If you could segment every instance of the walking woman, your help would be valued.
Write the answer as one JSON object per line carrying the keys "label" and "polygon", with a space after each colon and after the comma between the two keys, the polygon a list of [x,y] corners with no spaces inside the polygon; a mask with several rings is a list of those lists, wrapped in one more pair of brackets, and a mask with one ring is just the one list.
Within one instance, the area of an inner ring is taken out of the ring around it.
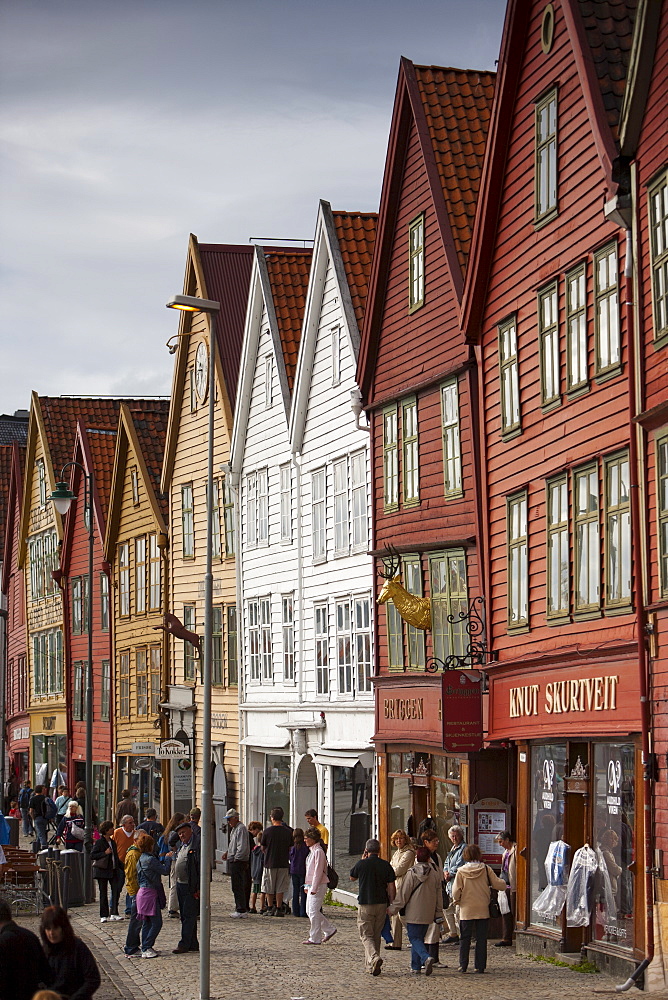
{"label": "walking woman", "polygon": [[46,955],[53,977],[51,988],[65,1000],[90,1000],[101,985],[101,978],[94,958],[86,944],[79,938],[75,937],[68,915],[61,906],[51,906],[44,910],[40,924],[40,934]]}
{"label": "walking woman", "polygon": [[[390,843],[395,849],[390,860],[391,865],[395,873],[396,879],[395,883],[396,891],[399,892],[404,877],[415,862],[415,852],[405,831],[398,828],[391,836]],[[398,912],[391,919],[392,942],[385,946],[387,950],[402,950],[402,933],[405,920]]]}
{"label": "walking woman", "polygon": [[84,830],[85,822],[83,815],[79,810],[79,804],[73,800],[68,805],[65,816],[61,820],[57,828],[56,835],[62,839],[66,849],[75,849],[79,851],[83,851]]}
{"label": "walking woman", "polygon": [[442,873],[433,864],[429,848],[424,845],[417,849],[415,863],[404,876],[401,887],[397,892],[394,900],[388,910],[391,915],[397,914],[401,908],[405,908],[406,929],[411,946],[411,973],[420,974],[424,966],[425,976],[431,976],[436,959],[428,952],[425,942],[425,936],[430,925],[440,926],[443,921]]}
{"label": "walking woman", "polygon": [[[160,862],[165,863],[167,854],[174,850],[179,844],[179,838],[176,832],[176,827],[185,820],[185,815],[181,812],[176,812],[169,821],[158,841],[158,854]],[[176,879],[172,875],[170,866],[170,879],[168,901],[168,915],[175,918],[179,916],[179,911],[176,884]]]}
{"label": "walking woman", "polygon": [[309,937],[302,943],[312,945],[319,945],[330,939],[336,932],[336,927],[324,914],[321,908],[328,884],[327,867],[327,859],[321,843],[321,835],[319,830],[315,828],[309,828],[304,835],[304,839],[309,851],[306,862],[306,872],[304,884],[304,891],[306,895],[306,913],[310,921],[310,928]]}
{"label": "walking woman", "polygon": [[464,863],[457,872],[453,887],[453,901],[459,905],[460,929],[459,956],[459,971],[465,973],[468,967],[471,939],[474,932],[476,937],[475,958],[475,972],[481,974],[485,972],[487,959],[487,941],[489,918],[490,889],[506,891],[506,882],[497,877],[493,870],[481,862],[481,850],[476,844],[470,844],[465,847],[463,854]]}
{"label": "walking woman", "polygon": [[126,954],[129,946],[131,951],[139,947],[139,933],[141,928],[141,958],[146,959],[157,958],[159,953],[154,950],[153,946],[163,925],[162,910],[166,903],[164,889],[162,883],[162,875],[169,875],[171,865],[171,861],[160,862],[154,854],[155,842],[147,833],[138,843],[142,851],[136,866],[136,876],[139,887],[136,898],[136,939],[131,941],[129,933],[126,945]]}
{"label": "walking woman", "polygon": [[[116,842],[113,838],[114,824],[110,821],[104,821],[99,828],[100,838],[93,843],[91,855],[93,877],[98,881],[98,889],[100,909],[100,922],[117,921],[124,919],[118,913],[118,905],[121,889],[124,883],[124,868],[118,857]],[[111,895],[111,902],[108,901],[109,891]]]}

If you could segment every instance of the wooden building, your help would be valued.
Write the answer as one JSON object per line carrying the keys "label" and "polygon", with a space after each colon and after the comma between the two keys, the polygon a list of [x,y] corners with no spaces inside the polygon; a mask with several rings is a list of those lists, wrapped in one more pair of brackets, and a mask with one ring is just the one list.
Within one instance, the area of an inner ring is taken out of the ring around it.
{"label": "wooden building", "polygon": [[379,802],[378,828],[385,851],[394,828],[406,828],[412,836],[430,815],[439,829],[444,854],[448,851],[447,830],[456,821],[471,835],[469,805],[475,795],[508,804],[508,776],[504,752],[475,753],[482,746],[481,685],[479,678],[468,698],[477,704],[478,717],[474,743],[464,741],[455,708],[463,674],[448,669],[450,656],[465,655],[469,640],[465,626],[471,602],[481,595],[477,375],[474,355],[460,328],[460,309],[495,82],[494,73],[415,65],[403,58],[400,68],[381,199],[378,230],[358,367],[358,380],[372,428],[371,496],[373,511],[373,553],[377,570],[400,578],[406,591],[423,599],[432,628],[416,627],[403,620],[393,600],[376,605],[375,735]]}
{"label": "wooden building", "polygon": [[123,789],[130,789],[142,820],[148,808],[155,808],[164,824],[171,813],[170,791],[165,786],[168,775],[158,760],[136,748],[134,744],[157,744],[165,734],[166,727],[161,705],[166,699],[167,660],[167,635],[163,628],[166,609],[169,553],[167,523],[168,517],[167,498],[159,492],[160,474],[163,460],[169,404],[167,400],[136,400],[122,403],[119,417],[104,540],[104,555],[111,581],[109,608],[113,633],[112,678],[111,690],[115,757],[113,803],[117,802]]}
{"label": "wooden building", "polygon": [[[192,782],[172,764],[173,804],[184,812],[199,803],[203,767],[211,767],[215,818],[215,847],[218,860],[227,847],[224,816],[229,806],[239,804],[238,695],[235,538],[233,497],[222,467],[228,462],[253,247],[201,244],[192,235],[189,243],[183,293],[221,302],[221,311],[216,318],[216,410],[214,419],[215,519],[213,563],[213,620],[212,762],[201,760],[201,715],[203,696],[200,661],[192,644],[172,638],[168,647],[168,687],[165,705],[168,735],[185,740],[192,751]],[[204,637],[204,583],[206,556],[206,491],[208,427],[208,370],[210,343],[209,318],[204,314],[181,313],[178,335],[175,339],[175,364],[161,487],[168,500],[168,528],[171,547],[168,593],[169,609],[189,631]]]}

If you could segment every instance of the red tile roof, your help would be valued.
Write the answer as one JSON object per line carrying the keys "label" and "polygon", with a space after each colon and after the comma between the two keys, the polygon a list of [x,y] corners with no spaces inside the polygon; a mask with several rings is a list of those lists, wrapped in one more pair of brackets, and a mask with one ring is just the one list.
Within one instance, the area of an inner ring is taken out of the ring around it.
{"label": "red tile roof", "polygon": [[169,400],[154,400],[151,407],[136,405],[142,401],[129,401],[128,405],[147,469],[152,487],[164,518],[168,518],[168,495],[160,493],[160,483],[164,454],[169,413]]}
{"label": "red tile roof", "polygon": [[618,141],[618,129],[632,44],[634,23],[638,0],[577,0],[601,92],[607,119],[615,140]]}
{"label": "red tile roof", "polygon": [[199,244],[199,251],[208,298],[221,303],[221,310],[216,320],[217,340],[226,386],[232,408],[235,402],[252,265],[254,248],[250,245]]}
{"label": "red tile roof", "polygon": [[269,280],[282,348],[289,389],[292,393],[298,353],[312,254],[312,249],[281,251],[265,248],[265,256]]}
{"label": "red tile roof", "polygon": [[423,105],[459,262],[464,274],[469,253],[496,77],[496,73],[429,66],[415,66],[416,78]]}
{"label": "red tile roof", "polygon": [[377,213],[350,213],[333,211],[332,215],[359,329],[361,330],[364,316],[373,251],[375,242],[378,218]]}
{"label": "red tile roof", "polygon": [[116,444],[116,431],[82,427],[91,455],[96,489],[100,503],[101,513],[105,524],[109,506]]}
{"label": "red tile roof", "polygon": [[77,423],[80,419],[86,427],[92,427],[115,430],[118,422],[120,399],[87,399],[64,397],[54,397],[40,396],[39,401],[49,449],[56,477],[60,475],[61,469],[72,459]]}

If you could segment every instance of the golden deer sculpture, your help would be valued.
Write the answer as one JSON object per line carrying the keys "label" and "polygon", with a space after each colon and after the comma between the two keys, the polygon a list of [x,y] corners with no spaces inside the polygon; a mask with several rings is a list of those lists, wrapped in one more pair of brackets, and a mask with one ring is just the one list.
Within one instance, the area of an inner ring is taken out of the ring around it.
{"label": "golden deer sculpture", "polygon": [[400,558],[396,550],[390,549],[390,561],[385,571],[379,571],[379,575],[386,580],[378,597],[378,603],[383,604],[391,599],[401,618],[416,628],[423,630],[431,630],[431,603],[429,599],[410,594],[401,583],[400,568]]}

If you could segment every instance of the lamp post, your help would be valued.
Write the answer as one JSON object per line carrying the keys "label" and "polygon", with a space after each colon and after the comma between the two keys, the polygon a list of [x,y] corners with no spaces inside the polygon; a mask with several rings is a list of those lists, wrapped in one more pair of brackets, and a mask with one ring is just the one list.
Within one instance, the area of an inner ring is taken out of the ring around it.
{"label": "lamp post", "polygon": [[93,547],[94,537],[92,496],[93,498],[94,477],[92,472],[88,473],[80,463],[73,461],[66,464],[61,471],[60,480],[50,498],[59,513],[64,517],[69,509],[72,501],[76,498],[65,481],[65,473],[68,468],[75,467],[81,471],[84,481],[84,524],[87,517],[88,539],[88,585],[87,606],[88,658],[86,674],[86,755],[85,773],[86,777],[84,844],[84,897],[87,902],[93,902],[92,869],[91,856],[93,837],[92,820],[93,770]]}
{"label": "lamp post", "polygon": [[220,302],[184,295],[176,295],[167,303],[167,307],[187,312],[203,312],[209,315],[208,429],[207,484],[206,510],[207,524],[205,589],[204,650],[202,677],[203,695],[202,728],[201,740],[202,752],[200,903],[200,1000],[210,1000],[210,870],[212,851],[212,822],[213,816],[211,778],[211,706],[212,658],[213,590],[212,551],[213,547],[214,417],[216,336],[215,331],[215,316],[220,310]]}

